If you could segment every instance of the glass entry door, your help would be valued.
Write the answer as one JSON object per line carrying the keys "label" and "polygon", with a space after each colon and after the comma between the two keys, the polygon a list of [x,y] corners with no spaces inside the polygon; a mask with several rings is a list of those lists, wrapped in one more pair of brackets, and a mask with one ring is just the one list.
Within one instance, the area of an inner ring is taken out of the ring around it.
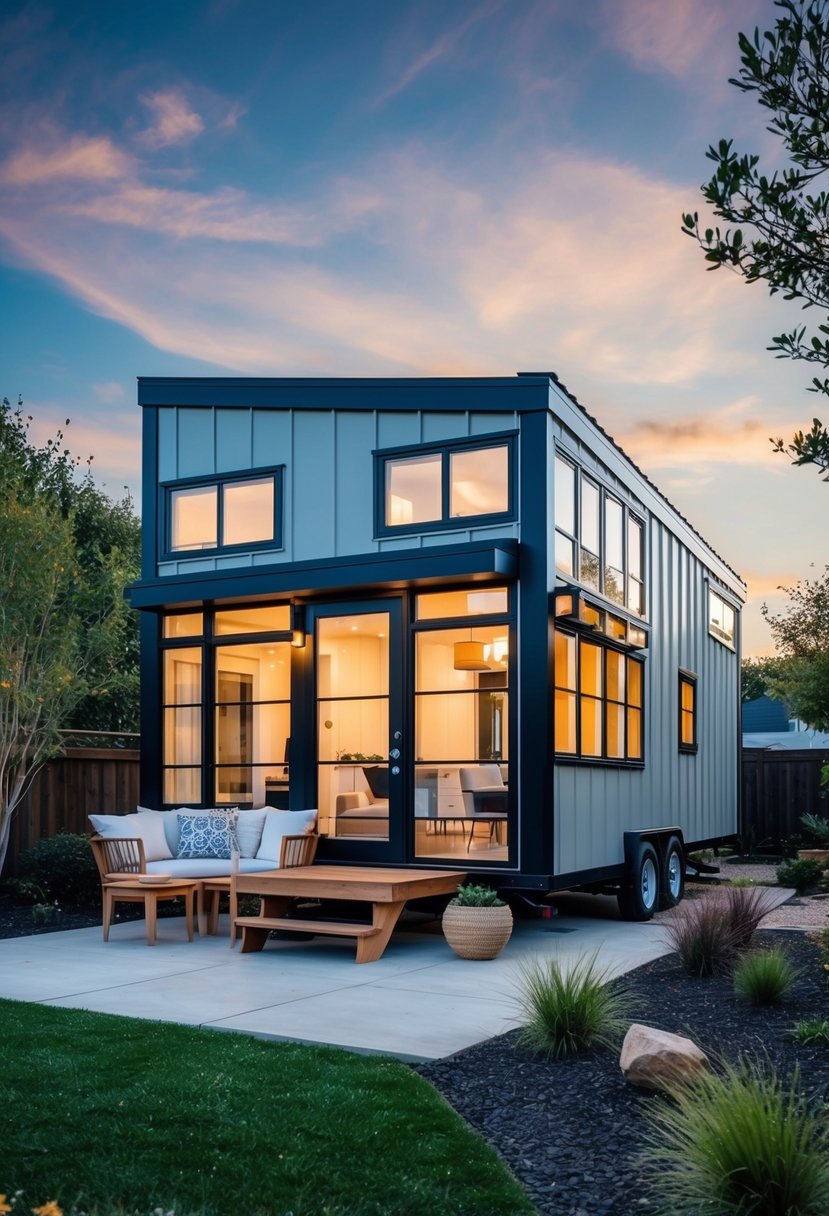
{"label": "glass entry door", "polygon": [[314,606],[311,623],[314,638],[318,800],[321,834],[326,841],[323,852],[331,856],[365,856],[367,849],[377,858],[402,859],[403,830],[401,808],[405,751],[402,731],[400,601],[386,600],[371,604]]}

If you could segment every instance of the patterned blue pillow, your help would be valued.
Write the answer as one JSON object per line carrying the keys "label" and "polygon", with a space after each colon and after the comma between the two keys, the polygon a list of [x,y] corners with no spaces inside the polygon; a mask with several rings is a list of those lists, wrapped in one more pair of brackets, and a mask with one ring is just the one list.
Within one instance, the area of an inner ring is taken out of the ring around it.
{"label": "patterned blue pillow", "polygon": [[235,837],[236,824],[238,816],[234,812],[214,812],[210,813],[179,815],[180,835],[179,849],[177,856],[181,859],[230,859]]}

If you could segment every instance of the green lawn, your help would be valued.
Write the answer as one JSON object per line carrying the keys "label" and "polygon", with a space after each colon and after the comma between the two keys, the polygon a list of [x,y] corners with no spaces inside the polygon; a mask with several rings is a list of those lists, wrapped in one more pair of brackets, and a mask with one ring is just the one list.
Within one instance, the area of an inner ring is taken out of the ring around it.
{"label": "green lawn", "polygon": [[396,1061],[327,1049],[261,1041],[239,1035],[0,1000],[3,1135],[0,1153],[0,1191],[9,1194],[22,1187],[31,1206],[55,1199],[67,1212],[74,1205],[89,1214],[148,1213],[156,1206],[180,1216],[260,1216],[516,1216],[536,1210],[491,1149],[470,1130],[430,1086]]}

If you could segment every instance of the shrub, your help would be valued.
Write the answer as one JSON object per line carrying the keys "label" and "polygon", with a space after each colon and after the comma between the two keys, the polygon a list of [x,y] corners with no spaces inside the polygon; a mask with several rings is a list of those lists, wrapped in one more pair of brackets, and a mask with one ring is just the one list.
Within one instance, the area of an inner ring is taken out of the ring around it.
{"label": "shrub", "polygon": [[810,858],[804,858],[791,861],[780,866],[777,871],[777,880],[780,885],[786,887],[793,887],[797,892],[802,892],[818,884],[824,868],[820,862]]}
{"label": "shrub", "polygon": [[486,885],[465,884],[458,887],[457,893],[451,902],[458,906],[481,907],[504,907],[504,901],[499,898],[497,892],[492,888]]}
{"label": "shrub", "polygon": [[97,868],[86,836],[64,833],[54,837],[41,839],[29,850],[21,854],[19,860],[20,879],[35,886],[44,893],[48,901],[67,907],[93,907],[100,899],[100,883]]}
{"label": "shrub", "polygon": [[683,968],[688,974],[696,976],[709,976],[726,972],[734,959],[737,949],[736,935],[725,908],[711,899],[696,903],[687,903],[680,906],[680,910],[666,921],[666,932],[670,943],[678,955]]}
{"label": "shrub", "polygon": [[646,1159],[654,1166],[651,1183],[666,1212],[680,1216],[697,1216],[703,1212],[724,1216],[732,1213],[744,1216],[824,1216],[829,1209],[829,1126],[825,1112],[813,1114],[799,1098],[796,1076],[787,1091],[775,1074],[765,1076],[749,1064],[727,1065],[722,1074],[705,1074],[672,1094],[673,1101],[662,1103],[649,1115],[652,1131]]}
{"label": "shrub", "polygon": [[819,1044],[829,1046],[829,1019],[812,1019],[797,1023],[792,1031],[792,1038],[805,1045]]}
{"label": "shrub", "polygon": [[803,825],[812,841],[819,847],[825,847],[829,846],[829,820],[811,813],[807,813],[800,817],[800,823]]}
{"label": "shrub", "polygon": [[607,983],[607,969],[597,969],[596,953],[589,957],[580,959],[568,971],[555,959],[548,959],[522,969],[518,1001],[526,1020],[519,1033],[519,1042],[534,1052],[552,1058],[564,1057],[595,1045],[614,1046],[628,1025],[629,995],[617,985]]}
{"label": "shrub", "polygon": [[751,890],[729,887],[726,892],[725,916],[733,934],[735,949],[741,950],[749,946],[763,918],[775,906],[775,896],[765,888],[755,888]]}
{"label": "shrub", "polygon": [[792,986],[797,974],[784,950],[776,947],[771,949],[754,951],[743,956],[736,964],[733,977],[735,994],[758,1008],[779,1005]]}

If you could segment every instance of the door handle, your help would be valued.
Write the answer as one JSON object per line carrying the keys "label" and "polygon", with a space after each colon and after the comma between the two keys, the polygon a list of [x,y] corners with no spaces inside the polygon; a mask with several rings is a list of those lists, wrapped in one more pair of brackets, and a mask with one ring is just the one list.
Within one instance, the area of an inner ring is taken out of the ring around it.
{"label": "door handle", "polygon": [[391,774],[397,777],[400,773],[400,767],[395,765],[391,769]]}
{"label": "door handle", "polygon": [[390,750],[389,754],[389,758],[393,760],[399,759],[401,754],[400,749],[395,747]]}

